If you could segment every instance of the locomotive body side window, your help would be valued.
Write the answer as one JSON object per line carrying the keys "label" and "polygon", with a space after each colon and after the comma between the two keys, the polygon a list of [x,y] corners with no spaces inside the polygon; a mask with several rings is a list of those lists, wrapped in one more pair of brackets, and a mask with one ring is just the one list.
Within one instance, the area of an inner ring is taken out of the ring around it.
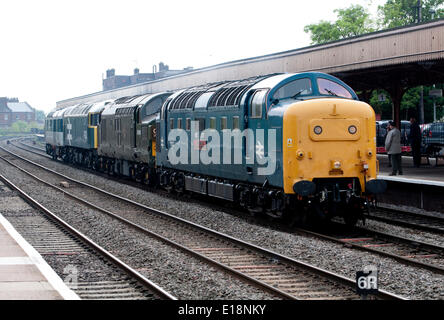
{"label": "locomotive body side window", "polygon": [[234,116],[233,119],[233,123],[232,127],[233,131],[235,129],[240,129],[239,122],[239,116]]}
{"label": "locomotive body side window", "polygon": [[267,92],[267,90],[261,90],[254,93],[251,104],[251,108],[250,112],[251,118],[261,118],[262,116],[262,110],[263,104],[265,100],[265,96]]}
{"label": "locomotive body side window", "polygon": [[227,117],[221,117],[221,122],[220,129],[222,130],[227,129]]}
{"label": "locomotive body side window", "polygon": [[216,129],[216,118],[214,117],[210,117],[209,122],[209,128],[212,129]]}

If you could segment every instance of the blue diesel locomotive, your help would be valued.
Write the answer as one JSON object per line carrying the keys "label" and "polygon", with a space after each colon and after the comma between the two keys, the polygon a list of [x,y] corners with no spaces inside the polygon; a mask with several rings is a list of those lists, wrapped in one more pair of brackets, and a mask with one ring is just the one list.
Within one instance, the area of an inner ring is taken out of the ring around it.
{"label": "blue diesel locomotive", "polygon": [[[385,191],[385,183],[375,178],[377,174],[375,115],[372,108],[367,104],[359,101],[353,90],[340,80],[324,73],[308,72],[296,74],[280,74],[260,76],[242,80],[213,83],[177,91],[120,98],[113,102],[76,106],[49,114],[46,123],[47,151],[54,157],[114,174],[122,175],[176,192],[193,192],[236,202],[253,213],[265,213],[274,217],[290,216],[295,219],[329,219],[334,216],[342,216],[348,224],[355,224],[366,208],[368,197]],[[62,127],[64,141],[57,144],[53,138]],[[82,137],[83,144],[73,144],[73,132]],[[73,121],[80,113],[85,120]]]}

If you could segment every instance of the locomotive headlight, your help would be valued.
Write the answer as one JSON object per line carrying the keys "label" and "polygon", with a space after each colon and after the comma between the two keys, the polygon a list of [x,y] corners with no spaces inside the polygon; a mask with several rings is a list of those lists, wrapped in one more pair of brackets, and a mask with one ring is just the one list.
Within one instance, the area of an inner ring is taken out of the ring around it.
{"label": "locomotive headlight", "polygon": [[315,134],[320,135],[322,132],[322,127],[320,126],[315,126],[314,128],[314,132]]}
{"label": "locomotive headlight", "polygon": [[348,127],[348,132],[351,134],[356,134],[357,130],[357,127],[353,125],[352,125]]}
{"label": "locomotive headlight", "polygon": [[340,169],[341,167],[341,162],[339,161],[335,161],[333,164],[333,168],[336,169]]}

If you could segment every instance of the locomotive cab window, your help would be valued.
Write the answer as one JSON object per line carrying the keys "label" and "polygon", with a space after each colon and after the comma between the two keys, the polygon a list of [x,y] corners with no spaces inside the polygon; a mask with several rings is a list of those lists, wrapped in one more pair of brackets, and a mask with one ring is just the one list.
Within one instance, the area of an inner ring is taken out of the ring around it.
{"label": "locomotive cab window", "polygon": [[327,95],[335,96],[352,99],[352,94],[344,87],[338,83],[335,82],[327,79],[321,78],[317,78],[317,82],[319,89],[320,94]]}
{"label": "locomotive cab window", "polygon": [[276,91],[273,95],[273,99],[277,99],[279,100],[298,96],[303,95],[308,95],[312,94],[312,86],[310,78],[301,78],[303,79],[298,79],[285,84]]}
{"label": "locomotive cab window", "polygon": [[260,90],[255,93],[254,94],[251,100],[251,107],[250,112],[251,118],[261,118],[262,116],[262,109],[265,98],[267,91],[268,90]]}

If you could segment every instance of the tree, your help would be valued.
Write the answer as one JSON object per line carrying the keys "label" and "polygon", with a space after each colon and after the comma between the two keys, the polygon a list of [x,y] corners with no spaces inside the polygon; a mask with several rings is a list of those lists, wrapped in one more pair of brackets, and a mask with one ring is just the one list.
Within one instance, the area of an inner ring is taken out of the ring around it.
{"label": "tree", "polygon": [[14,133],[20,133],[29,132],[28,124],[24,121],[20,120],[15,122],[11,125],[10,131]]}
{"label": "tree", "polygon": [[[398,27],[410,24],[417,22],[418,14],[417,8],[418,0],[389,0],[382,6],[378,6],[378,26],[383,29]],[[432,20],[432,14],[434,19],[444,17],[444,10],[443,6],[444,0],[421,0],[422,15],[422,22]],[[431,13],[433,9],[434,13]]]}
{"label": "tree", "polygon": [[341,39],[350,37],[374,31],[373,25],[374,23],[370,16],[367,9],[366,9],[360,5],[351,5],[349,8],[333,10],[337,15],[337,19],[335,23],[322,20],[316,24],[311,24],[304,27],[304,31],[311,34],[310,36],[313,44],[318,44]]}
{"label": "tree", "polygon": [[36,121],[40,122],[44,122],[45,120],[45,116],[46,118],[44,111],[40,110],[36,110],[35,113],[35,117]]}

